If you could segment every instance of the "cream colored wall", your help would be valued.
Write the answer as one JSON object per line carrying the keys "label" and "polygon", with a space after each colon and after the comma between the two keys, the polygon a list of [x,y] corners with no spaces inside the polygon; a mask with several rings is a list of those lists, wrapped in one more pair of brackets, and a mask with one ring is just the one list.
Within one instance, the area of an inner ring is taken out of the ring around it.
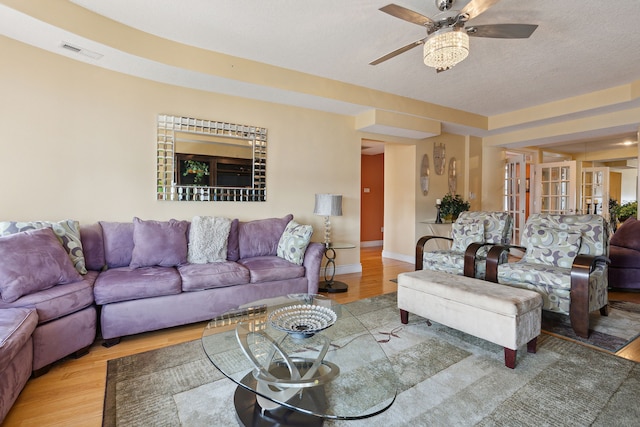
{"label": "cream colored wall", "polygon": [[416,215],[415,217],[416,193],[417,179],[415,174],[416,154],[416,147],[412,145],[386,144],[385,149],[385,155],[384,174],[385,178],[384,189],[384,231],[383,256],[410,261],[413,257]]}
{"label": "cream colored wall", "polygon": [[[360,138],[354,130],[354,120],[349,117],[192,90],[131,77],[62,57],[0,36],[0,50],[6,60],[0,68],[0,102],[1,201],[0,220],[55,220],[74,218],[86,224],[100,220],[130,221],[134,215],[146,219],[189,219],[195,215],[213,215],[235,217],[245,220],[293,214],[299,222],[312,224],[315,230],[313,241],[321,241],[323,237],[323,218],[313,215],[314,193],[338,193],[343,195],[343,216],[332,218],[334,241],[359,242],[359,224]],[[267,127],[269,134],[267,171],[268,199],[265,203],[205,202],[168,202],[155,200],[156,117],[160,112]],[[345,250],[338,255],[337,264],[359,268],[359,251]]]}
{"label": "cream colored wall", "polygon": [[[461,195],[464,199],[468,201],[468,193],[467,189],[468,181],[468,163],[467,158],[468,138],[460,135],[444,134],[438,137],[428,138],[419,142],[416,147],[416,164],[415,169],[416,181],[415,197],[416,227],[410,252],[406,254],[415,257],[415,242],[426,233],[426,225],[422,222],[433,222],[436,217],[436,199],[441,199],[449,191],[448,182],[449,161],[452,157],[456,157],[457,189],[456,193]],[[424,196],[417,180],[420,174],[422,158],[425,153],[429,156],[430,171],[429,182],[429,190],[427,196]],[[445,170],[443,175],[436,175],[433,152],[434,144],[445,144]]]}
{"label": "cream colored wall", "polygon": [[504,177],[505,149],[498,147],[488,146],[484,145],[482,149],[482,181],[481,210],[486,211],[504,211],[502,196],[504,193]]}

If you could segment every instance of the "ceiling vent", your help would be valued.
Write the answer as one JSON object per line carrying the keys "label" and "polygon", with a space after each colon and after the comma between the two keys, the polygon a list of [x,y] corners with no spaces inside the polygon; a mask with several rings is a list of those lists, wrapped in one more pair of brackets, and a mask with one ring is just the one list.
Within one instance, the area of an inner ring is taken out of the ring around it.
{"label": "ceiling vent", "polygon": [[97,60],[103,57],[104,55],[75,45],[69,44],[71,43],[62,42],[61,47],[75,53],[83,55],[91,58]]}

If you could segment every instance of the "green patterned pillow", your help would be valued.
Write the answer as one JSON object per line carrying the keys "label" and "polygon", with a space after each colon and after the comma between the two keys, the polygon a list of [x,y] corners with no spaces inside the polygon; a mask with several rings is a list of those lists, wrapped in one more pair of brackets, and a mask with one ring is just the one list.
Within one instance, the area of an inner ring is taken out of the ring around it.
{"label": "green patterned pillow", "polygon": [[8,221],[0,222],[0,236],[4,236],[30,230],[46,228],[51,228],[59,241],[69,256],[77,271],[81,274],[87,273],[79,229],[79,222],[72,220],[66,220],[58,222],[40,221],[26,222]]}
{"label": "green patterned pillow", "polygon": [[464,222],[456,221],[452,226],[452,235],[453,241],[451,249],[458,252],[464,252],[471,243],[480,243],[484,242],[484,225],[483,221],[473,222]]}
{"label": "green patterned pillow", "polygon": [[543,227],[532,227],[531,234],[528,239],[526,252],[524,257],[524,261],[533,263],[549,265],[564,268],[571,268],[574,260],[579,252],[581,241],[581,233],[578,231],[563,230]]}
{"label": "green patterned pillow", "polygon": [[312,225],[301,225],[292,219],[287,225],[279,241],[277,248],[277,256],[298,265],[302,265],[306,249],[309,244],[313,231]]}

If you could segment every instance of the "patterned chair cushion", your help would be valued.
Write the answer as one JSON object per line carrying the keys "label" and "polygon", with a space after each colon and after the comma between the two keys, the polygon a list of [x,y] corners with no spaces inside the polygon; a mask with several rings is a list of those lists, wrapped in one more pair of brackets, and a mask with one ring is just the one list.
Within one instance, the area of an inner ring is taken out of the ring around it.
{"label": "patterned chair cushion", "polygon": [[556,229],[539,226],[531,227],[531,233],[528,239],[526,252],[524,257],[524,261],[530,263],[543,264],[565,268],[571,268],[572,264],[580,249],[581,235],[580,231],[573,231],[565,229]]}
{"label": "patterned chair cushion", "polygon": [[484,225],[483,221],[478,222],[456,221],[452,226],[452,235],[453,241],[451,250],[455,252],[464,252],[469,245],[473,243],[480,243],[484,241]]}
{"label": "patterned chair cushion", "polygon": [[452,250],[438,250],[434,251],[423,252],[423,269],[445,272],[452,274],[461,275],[463,274],[464,266],[464,253],[451,251]]}

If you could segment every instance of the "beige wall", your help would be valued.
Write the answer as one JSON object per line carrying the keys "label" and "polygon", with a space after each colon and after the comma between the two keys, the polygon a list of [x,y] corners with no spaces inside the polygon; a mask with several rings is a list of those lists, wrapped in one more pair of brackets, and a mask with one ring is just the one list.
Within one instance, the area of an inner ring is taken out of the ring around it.
{"label": "beige wall", "polygon": [[[86,224],[100,220],[130,221],[134,215],[146,219],[189,219],[195,215],[214,215],[254,219],[293,213],[297,220],[315,226],[314,241],[322,241],[323,219],[313,215],[315,193],[338,193],[343,195],[343,216],[332,218],[334,241],[359,242],[359,225],[360,137],[354,130],[354,118],[192,90],[153,82],[113,72],[69,59],[0,36],[0,50],[6,59],[0,68],[0,102],[1,201],[0,220],[55,220],[74,218]],[[264,203],[206,202],[164,202],[155,200],[156,118],[159,112],[266,127],[269,133],[267,173],[268,201]],[[340,251],[337,263],[353,269],[360,268],[358,250]]]}
{"label": "beige wall", "polygon": [[412,145],[386,144],[385,152],[384,174],[385,178],[384,189],[384,232],[383,255],[391,258],[402,259],[412,254],[412,248],[415,244],[413,237],[415,233],[415,220],[416,191],[417,181],[414,168],[416,161],[416,147]]}

